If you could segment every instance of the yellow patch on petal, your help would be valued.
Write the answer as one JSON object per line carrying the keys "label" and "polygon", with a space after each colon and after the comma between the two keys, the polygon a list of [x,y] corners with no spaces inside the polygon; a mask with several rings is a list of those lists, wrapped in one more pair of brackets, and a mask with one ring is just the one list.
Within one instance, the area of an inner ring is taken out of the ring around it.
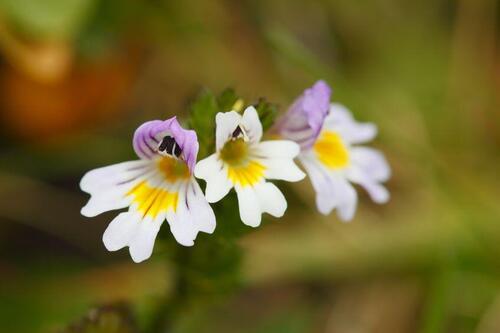
{"label": "yellow patch on petal", "polygon": [[350,160],[348,150],[343,141],[341,137],[337,133],[330,131],[324,131],[320,136],[314,145],[313,149],[317,156],[320,162],[327,167],[331,169],[339,169],[344,167],[348,165]]}
{"label": "yellow patch on petal", "polygon": [[178,198],[178,193],[174,192],[170,192],[164,189],[150,186],[145,180],[132,188],[126,195],[133,197],[132,204],[137,204],[137,210],[143,214],[143,216],[148,216],[154,218],[160,213],[171,209],[175,211],[177,206]]}
{"label": "yellow patch on petal", "polygon": [[178,180],[182,180],[190,177],[190,173],[189,169],[187,165],[184,161],[171,157],[166,156],[161,158],[158,163],[158,167],[167,180],[172,183]]}
{"label": "yellow patch on petal", "polygon": [[241,186],[252,186],[262,180],[264,176],[264,171],[267,169],[262,164],[256,161],[249,161],[246,165],[228,166],[228,177],[232,183],[237,184]]}

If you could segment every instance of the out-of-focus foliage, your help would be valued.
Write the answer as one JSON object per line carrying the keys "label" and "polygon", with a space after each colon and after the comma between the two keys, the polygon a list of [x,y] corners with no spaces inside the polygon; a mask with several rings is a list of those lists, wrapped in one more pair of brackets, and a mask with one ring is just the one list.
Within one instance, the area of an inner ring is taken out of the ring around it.
{"label": "out-of-focus foliage", "polygon": [[74,324],[70,327],[62,331],[62,333],[134,333],[138,332],[132,318],[132,314],[126,306],[122,305],[117,305],[115,306],[111,306],[92,309],[88,315],[85,318]]}
{"label": "out-of-focus foliage", "polygon": [[3,13],[2,18],[7,20],[23,32],[38,39],[66,39],[71,38],[80,33],[83,28],[92,14],[98,1],[96,0],[46,0],[42,1],[34,0],[2,0],[0,3],[0,9]]}

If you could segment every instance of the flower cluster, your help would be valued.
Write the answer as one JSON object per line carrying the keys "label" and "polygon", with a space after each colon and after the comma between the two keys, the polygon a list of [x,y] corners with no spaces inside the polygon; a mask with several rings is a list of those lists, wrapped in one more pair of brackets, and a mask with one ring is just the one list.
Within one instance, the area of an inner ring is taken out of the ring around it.
{"label": "flower cluster", "polygon": [[[281,180],[295,182],[302,180],[306,175],[293,161],[298,160],[311,180],[316,193],[317,209],[325,215],[335,209],[342,220],[352,220],[357,202],[357,194],[351,183],[360,184],[376,203],[385,203],[389,197],[388,191],[380,184],[390,177],[390,169],[383,155],[376,150],[358,145],[374,139],[377,128],[371,123],[357,123],[345,107],[330,102],[331,89],[325,82],[319,81],[294,101],[287,111],[268,131],[273,140],[262,141],[263,127],[255,106],[248,106],[242,114],[236,111],[220,112],[215,116],[215,153],[197,162],[199,146],[196,132],[182,128],[176,118],[150,121],[139,126],[134,135],[133,147],[140,160],[121,163],[93,170],[84,175],[80,184],[81,189],[92,196],[81,212],[85,216],[92,217],[107,211],[128,208],[113,219],[103,234],[103,243],[109,251],[115,251],[128,246],[132,259],[138,263],[151,257],[156,237],[163,222],[167,221],[176,242],[185,246],[192,246],[199,232],[211,233],[215,230],[216,218],[210,204],[221,200],[234,188],[237,195],[240,218],[244,224],[254,227],[260,226],[262,213],[267,213],[275,217],[283,216],[287,208],[287,202],[282,192],[270,180]],[[206,189],[204,193],[196,178],[206,181]]]}

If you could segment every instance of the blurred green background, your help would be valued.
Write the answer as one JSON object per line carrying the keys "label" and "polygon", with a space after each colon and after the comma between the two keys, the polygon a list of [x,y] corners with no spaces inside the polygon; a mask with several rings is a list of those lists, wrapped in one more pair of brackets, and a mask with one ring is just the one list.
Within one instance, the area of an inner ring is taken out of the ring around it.
{"label": "blurred green background", "polygon": [[[283,220],[273,220],[242,238],[243,260],[240,289],[224,292],[207,306],[187,307],[179,314],[173,332],[337,332],[342,333],[459,332],[500,333],[500,69],[500,2],[495,0],[380,0],[364,1],[334,0],[301,1],[279,0],[207,0],[0,0],[0,331],[12,333],[83,332],[86,321],[103,317],[107,325],[98,323],[84,332],[133,332],[146,327],[157,301],[172,291],[171,263],[161,255],[169,250],[157,244],[155,257],[142,264],[133,264],[126,250],[107,254],[100,239],[114,212],[89,220],[78,215],[87,198],[78,188],[79,177],[89,169],[134,158],[130,140],[134,129],[145,120],[186,115],[187,106],[203,85],[218,93],[230,85],[250,103],[264,96],[284,109],[304,89],[322,77],[333,86],[333,100],[347,105],[359,120],[377,122],[380,133],[374,145],[385,152],[394,172],[388,186],[393,198],[386,206],[376,206],[362,192],[355,220],[343,225],[334,214],[322,218],[314,208],[314,194],[307,179],[288,188],[290,207]],[[133,313],[135,323],[121,322],[120,312]]]}

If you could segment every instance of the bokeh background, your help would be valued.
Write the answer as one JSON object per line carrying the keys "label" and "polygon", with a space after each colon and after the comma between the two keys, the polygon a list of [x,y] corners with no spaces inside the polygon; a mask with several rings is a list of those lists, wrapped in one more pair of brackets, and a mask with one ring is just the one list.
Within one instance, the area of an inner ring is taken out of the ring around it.
{"label": "bokeh background", "polygon": [[[240,287],[222,295],[208,306],[183,309],[172,331],[178,332],[337,332],[341,333],[442,332],[500,333],[500,105],[499,0],[375,0],[369,1],[329,0],[305,1],[273,0],[182,0],[0,0],[0,331],[12,333],[62,332],[85,316],[97,316],[99,306],[125,306],[140,329],[146,327],[156,301],[172,291],[170,262],[157,255],[143,264],[133,264],[126,250],[107,254],[100,238],[113,213],[87,220],[78,211],[88,198],[78,188],[79,178],[89,169],[134,158],[130,140],[134,129],[145,120],[186,115],[187,107],[202,86],[217,92],[231,86],[250,103],[263,95],[283,109],[303,90],[321,77],[333,85],[333,99],[348,106],[359,120],[377,122],[380,133],[374,145],[384,151],[394,171],[388,186],[393,197],[387,205],[376,206],[362,193],[355,220],[345,225],[334,214],[324,218],[315,211],[314,194],[307,180],[289,187],[290,207],[284,219],[267,221],[264,226],[245,235],[240,241],[243,250]],[[95,332],[133,332],[133,328],[118,329],[116,317],[110,316],[114,330],[93,328]],[[81,332],[74,325],[66,332]]]}

